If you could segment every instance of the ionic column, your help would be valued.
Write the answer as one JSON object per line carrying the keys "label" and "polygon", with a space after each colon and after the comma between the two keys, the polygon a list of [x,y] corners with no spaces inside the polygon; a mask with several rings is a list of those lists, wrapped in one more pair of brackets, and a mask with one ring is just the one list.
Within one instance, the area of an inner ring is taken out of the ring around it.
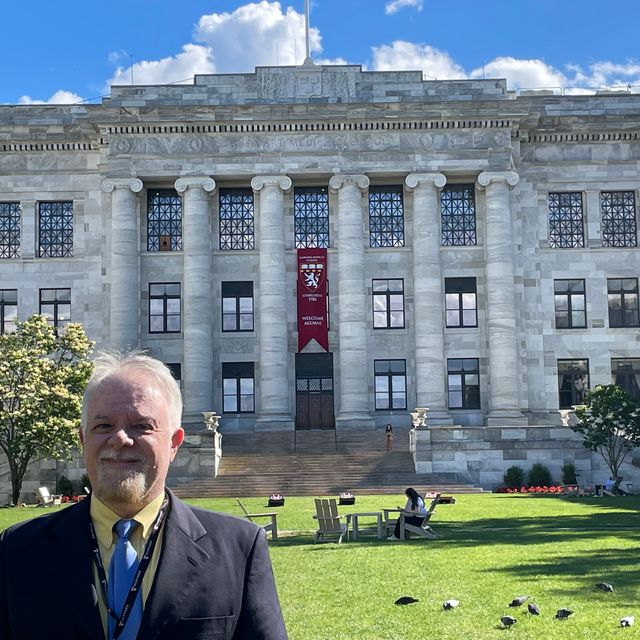
{"label": "ionic column", "polygon": [[288,338],[287,331],[287,293],[285,259],[284,194],[293,184],[288,176],[270,176],[258,176],[252,179],[251,186],[260,195],[258,224],[259,272],[258,321],[259,333],[260,376],[259,393],[259,414],[256,424],[256,429],[293,429],[293,423],[290,399]]}
{"label": "ionic column", "polygon": [[525,420],[520,411],[519,382],[521,375],[517,342],[512,228],[509,190],[519,182],[519,176],[514,172],[484,172],[479,175],[478,184],[486,189],[485,241],[487,308],[488,362],[490,401],[489,412],[487,421],[489,425],[520,424]]}
{"label": "ionic column", "polygon": [[444,349],[444,329],[442,305],[444,300],[440,259],[440,248],[441,244],[439,191],[446,183],[446,177],[439,172],[407,175],[406,185],[414,191],[413,216],[413,269],[416,381],[417,407],[429,407],[429,424],[452,424],[452,419],[447,410],[446,389],[446,363]]}
{"label": "ionic column", "polygon": [[184,413],[190,414],[214,410],[213,391],[213,348],[211,322],[213,312],[212,301],[212,271],[208,198],[208,194],[215,189],[215,181],[209,177],[181,177],[175,183],[175,190],[183,196],[183,253],[184,257],[182,291],[183,345]]}
{"label": "ionic column", "polygon": [[362,217],[362,192],[369,187],[369,178],[364,175],[335,175],[330,180],[330,188],[338,193],[338,236],[336,245],[338,252],[338,308],[340,363],[340,406],[336,422],[339,427],[352,427],[373,426],[373,421],[370,415],[370,399],[368,390],[371,366],[367,358],[366,288],[364,267],[365,257]]}
{"label": "ionic column", "polygon": [[136,178],[107,179],[102,182],[102,190],[106,193],[112,193],[111,209],[111,249],[110,272],[111,287],[110,300],[110,342],[112,347],[121,349],[136,347],[140,345],[140,285],[139,262],[138,211],[137,194],[143,189],[143,183]]}

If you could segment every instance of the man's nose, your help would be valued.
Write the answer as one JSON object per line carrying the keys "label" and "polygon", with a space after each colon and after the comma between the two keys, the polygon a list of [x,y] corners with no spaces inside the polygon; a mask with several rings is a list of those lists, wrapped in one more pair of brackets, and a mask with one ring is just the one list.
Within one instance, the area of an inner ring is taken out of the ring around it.
{"label": "man's nose", "polygon": [[109,444],[114,447],[119,448],[127,446],[133,446],[134,440],[127,426],[118,426],[112,433],[109,439]]}

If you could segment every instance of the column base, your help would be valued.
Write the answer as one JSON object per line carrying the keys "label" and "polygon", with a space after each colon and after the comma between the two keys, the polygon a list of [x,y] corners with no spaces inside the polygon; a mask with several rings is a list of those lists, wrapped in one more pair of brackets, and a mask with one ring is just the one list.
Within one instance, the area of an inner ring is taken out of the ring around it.
{"label": "column base", "polygon": [[519,411],[514,409],[515,410],[505,410],[491,411],[487,416],[486,422],[488,426],[528,426],[528,419]]}
{"label": "column base", "polygon": [[276,414],[267,414],[265,415],[260,415],[255,422],[255,431],[294,431],[294,420],[290,415]]}
{"label": "column base", "polygon": [[375,429],[375,422],[374,418],[367,414],[346,413],[344,414],[339,414],[336,420],[336,430],[345,429]]}

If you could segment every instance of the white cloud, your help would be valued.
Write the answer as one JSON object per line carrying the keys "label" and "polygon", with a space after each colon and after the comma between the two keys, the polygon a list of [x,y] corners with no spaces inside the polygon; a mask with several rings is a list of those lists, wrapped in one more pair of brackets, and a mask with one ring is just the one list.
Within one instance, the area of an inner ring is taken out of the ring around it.
{"label": "white cloud", "polygon": [[464,78],[466,74],[463,68],[459,65],[446,53],[427,45],[398,40],[389,45],[382,45],[378,47],[373,47],[373,68],[378,71],[401,70],[421,70],[429,78],[445,79]]}
{"label": "white cloud", "polygon": [[21,96],[19,100],[19,104],[70,104],[82,102],[83,98],[75,93],[64,90],[57,90],[51,97],[46,100],[33,99],[27,95]]}
{"label": "white cloud", "polygon": [[[283,13],[280,3],[264,1],[246,4],[229,13],[215,13],[201,17],[196,27],[194,35],[197,41],[202,42],[210,48],[215,64],[216,71],[221,73],[253,71],[255,66],[284,65],[297,65],[303,62],[305,55],[305,26],[304,15],[290,7]],[[317,53],[322,52],[321,39],[318,29],[311,27],[310,32],[310,50]]]}
{"label": "white cloud", "polygon": [[517,89],[521,88],[528,89],[557,89],[568,85],[568,78],[562,73],[538,59],[518,59],[510,57],[499,57],[480,67],[473,70],[470,74],[470,78],[506,78],[509,87]]}
{"label": "white cloud", "polygon": [[405,7],[414,7],[418,12],[422,11],[423,7],[423,0],[392,0],[385,5],[385,14],[395,14],[401,9]]}
{"label": "white cloud", "polygon": [[[135,85],[154,84],[166,84],[189,80],[196,74],[209,74],[215,71],[209,48],[200,45],[185,44],[180,54],[154,61],[143,61],[133,64],[133,81]],[[110,85],[131,84],[131,66],[128,67],[118,67],[112,78],[108,81],[107,93]]]}

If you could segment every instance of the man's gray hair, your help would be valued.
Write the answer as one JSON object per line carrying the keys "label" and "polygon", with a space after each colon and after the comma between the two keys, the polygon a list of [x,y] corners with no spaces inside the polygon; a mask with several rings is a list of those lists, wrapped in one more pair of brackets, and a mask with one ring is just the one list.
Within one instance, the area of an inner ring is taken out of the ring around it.
{"label": "man's gray hair", "polygon": [[91,396],[106,380],[123,372],[137,371],[149,375],[154,381],[158,389],[163,395],[167,401],[170,425],[174,430],[181,426],[182,408],[182,398],[179,385],[172,375],[168,367],[162,362],[139,351],[124,352],[106,351],[98,354],[93,360],[93,369],[83,395],[81,421],[82,429],[86,430],[88,422],[88,408]]}

